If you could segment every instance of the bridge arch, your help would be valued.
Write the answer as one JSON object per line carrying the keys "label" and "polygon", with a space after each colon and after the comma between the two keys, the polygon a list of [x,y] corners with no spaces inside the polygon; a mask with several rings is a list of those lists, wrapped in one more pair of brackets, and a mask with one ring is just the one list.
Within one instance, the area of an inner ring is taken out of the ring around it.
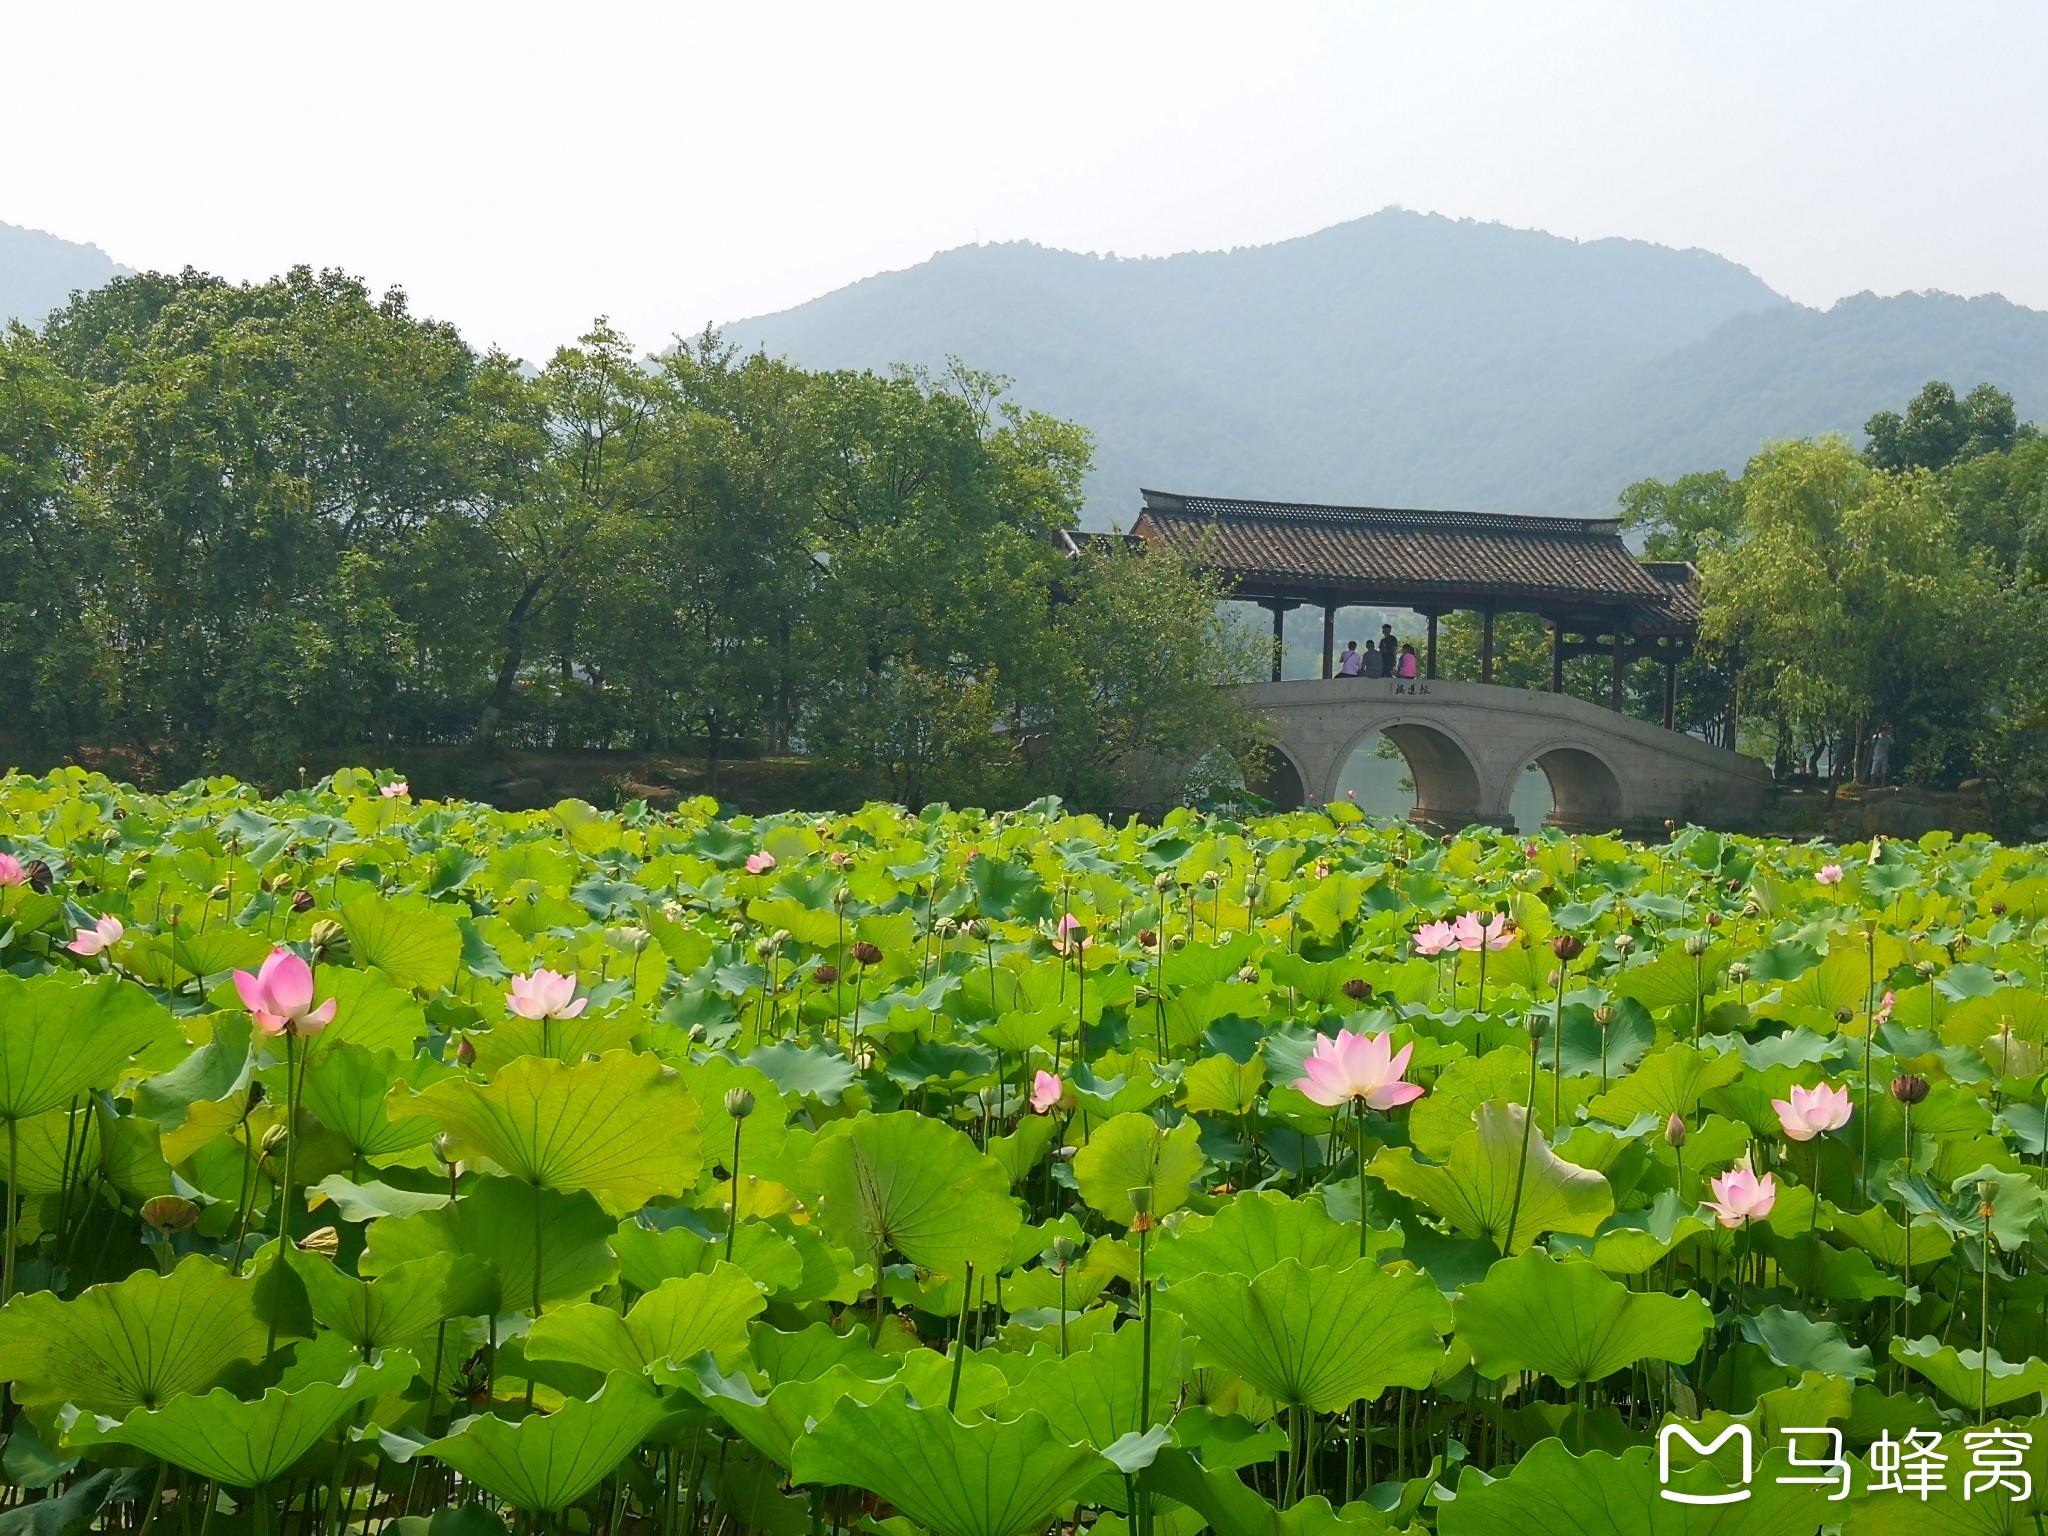
{"label": "bridge arch", "polygon": [[1409,818],[1415,822],[1459,829],[1476,821],[1496,819],[1485,810],[1484,758],[1440,719],[1398,714],[1376,720],[1353,733],[1336,755],[1325,798],[1335,797],[1337,780],[1356,753],[1377,734],[1392,742],[1406,762],[1415,787],[1415,804]]}
{"label": "bridge arch", "polygon": [[[1538,767],[1549,783],[1554,807],[1545,824],[1569,831],[1609,831],[1629,825],[1633,818],[1626,782],[1603,753],[1581,740],[1562,739],[1545,744],[1528,754],[1527,761]],[[1512,793],[1514,780],[1522,771],[1518,764],[1504,793]]]}
{"label": "bridge arch", "polygon": [[1261,771],[1248,780],[1246,787],[1281,810],[1301,809],[1309,803],[1309,777],[1294,753],[1283,740],[1273,739],[1264,747]]}

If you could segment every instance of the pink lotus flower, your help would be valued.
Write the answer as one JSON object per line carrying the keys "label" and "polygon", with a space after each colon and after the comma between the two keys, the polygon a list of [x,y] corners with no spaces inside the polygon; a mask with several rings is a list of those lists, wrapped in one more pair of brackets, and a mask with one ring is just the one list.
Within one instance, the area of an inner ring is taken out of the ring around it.
{"label": "pink lotus flower", "polygon": [[745,870],[751,874],[761,874],[776,867],[777,861],[771,853],[761,850],[749,855],[745,862]]}
{"label": "pink lotus flower", "polygon": [[1357,799],[1357,791],[1355,788],[1346,790],[1347,799],[1354,801]]}
{"label": "pink lotus flower", "polygon": [[1822,867],[1815,876],[1817,882],[1824,886],[1833,886],[1839,883],[1843,877],[1843,867],[1838,863],[1832,863]]}
{"label": "pink lotus flower", "polygon": [[1452,925],[1447,921],[1437,921],[1421,926],[1412,937],[1416,954],[1426,957],[1434,957],[1457,946],[1457,939]]}
{"label": "pink lotus flower", "polygon": [[1883,996],[1878,1007],[1873,1016],[1873,1023],[1880,1027],[1889,1022],[1896,1004],[1895,994],[1888,990]]}
{"label": "pink lotus flower", "polygon": [[1792,1141],[1806,1142],[1819,1135],[1838,1129],[1849,1121],[1852,1111],[1848,1087],[1831,1088],[1824,1084],[1810,1089],[1795,1085],[1789,1091],[1789,1100],[1771,1100],[1785,1135]]}
{"label": "pink lotus flower", "polygon": [[1715,1198],[1707,1203],[1723,1227],[1733,1228],[1767,1218],[1775,1205],[1776,1189],[1773,1177],[1767,1173],[1760,1177],[1745,1164],[1732,1169],[1710,1181]]}
{"label": "pink lotus flower", "polygon": [[1498,951],[1507,947],[1513,940],[1513,932],[1504,916],[1497,913],[1485,920],[1477,912],[1469,912],[1460,916],[1453,925],[1453,933],[1459,948],[1466,951],[1478,951],[1482,946],[1489,951]]}
{"label": "pink lotus flower", "polygon": [[237,969],[232,977],[241,1000],[265,1035],[289,1034],[307,1037],[324,1029],[335,1017],[336,1001],[332,998],[314,1008],[314,976],[307,962],[288,949],[274,949],[255,975]]}
{"label": "pink lotus flower", "polygon": [[1320,861],[1314,865],[1314,875],[1317,880],[1327,880],[1331,872],[1330,864]]}
{"label": "pink lotus flower", "polygon": [[1035,1076],[1030,1098],[1033,1113],[1042,1115],[1049,1112],[1061,1103],[1065,1092],[1065,1084],[1059,1076],[1040,1069]]}
{"label": "pink lotus flower", "polygon": [[380,787],[379,793],[381,797],[389,799],[398,799],[407,797],[409,793],[409,783],[404,780],[397,780]]}
{"label": "pink lotus flower", "polygon": [[22,863],[12,854],[0,853],[0,887],[22,885],[26,880],[26,872]]}
{"label": "pink lotus flower", "polygon": [[111,915],[102,915],[92,928],[77,928],[75,937],[65,948],[82,957],[98,956],[122,940],[125,930],[119,919]]}
{"label": "pink lotus flower", "polygon": [[588,998],[576,998],[576,973],[564,975],[545,968],[539,968],[529,975],[515,975],[511,980],[507,998],[508,1006],[514,1015],[531,1020],[550,1019],[573,1019],[581,1015],[588,1006]]}
{"label": "pink lotus flower", "polygon": [[1294,1086],[1314,1102],[1329,1107],[1350,1103],[1384,1111],[1415,1100],[1423,1095],[1423,1087],[1402,1081],[1413,1048],[1412,1043],[1392,1053],[1389,1034],[1368,1035],[1341,1029],[1335,1037],[1319,1037]]}

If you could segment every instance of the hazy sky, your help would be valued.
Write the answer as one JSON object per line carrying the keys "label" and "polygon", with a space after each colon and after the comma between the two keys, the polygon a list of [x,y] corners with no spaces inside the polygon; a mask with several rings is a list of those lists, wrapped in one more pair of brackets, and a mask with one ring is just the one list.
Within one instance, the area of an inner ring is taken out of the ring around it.
{"label": "hazy sky", "polygon": [[10,108],[0,150],[0,219],[100,244],[120,262],[258,277],[303,260],[406,286],[421,310],[458,321],[472,338],[538,357],[603,311],[649,347],[710,321],[771,310],[960,243],[1016,239],[1131,255],[1271,242],[1394,204],[1589,238],[1618,234],[1721,252],[1803,302],[1929,286],[2048,307],[2048,202],[2039,192],[2048,128],[2048,6],[2035,3],[1528,3],[1276,4],[995,3],[453,4],[53,4],[0,0],[0,87]]}

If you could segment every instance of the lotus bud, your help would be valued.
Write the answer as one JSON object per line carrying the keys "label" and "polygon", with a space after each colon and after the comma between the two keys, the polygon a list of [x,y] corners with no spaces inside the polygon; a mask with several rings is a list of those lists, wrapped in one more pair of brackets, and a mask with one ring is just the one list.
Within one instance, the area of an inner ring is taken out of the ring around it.
{"label": "lotus bud", "polygon": [[1074,1262],[1081,1252],[1080,1245],[1072,1238],[1063,1234],[1054,1238],[1052,1248],[1056,1273],[1064,1273]]}
{"label": "lotus bud", "polygon": [[1204,871],[1200,878],[1200,883],[1203,887],[1213,890],[1220,885],[1220,877],[1215,870]]}
{"label": "lotus bud", "polygon": [[1596,1006],[1593,1015],[1597,1026],[1604,1030],[1611,1026],[1616,1015],[1616,1010],[1611,1004],[1603,1003]]}
{"label": "lotus bud", "polygon": [[1668,1145],[1674,1148],[1682,1148],[1686,1143],[1688,1136],[1687,1128],[1682,1118],[1674,1112],[1668,1119],[1663,1132],[1664,1139]]}
{"label": "lotus bud", "polygon": [[1345,981],[1342,989],[1346,997],[1353,1002],[1365,1002],[1373,997],[1373,989],[1370,983],[1362,978],[1353,977]]}
{"label": "lotus bud", "polygon": [[837,966],[827,963],[822,963],[815,967],[812,973],[812,980],[818,987],[829,987],[839,982],[840,972]]}
{"label": "lotus bud", "polygon": [[143,1203],[141,1214],[143,1221],[156,1231],[166,1236],[190,1230],[200,1220],[201,1208],[191,1200],[172,1195],[159,1195]]}
{"label": "lotus bud", "polygon": [[1720,927],[1721,915],[1717,912],[1710,911],[1705,916],[1705,923],[1710,929]]}
{"label": "lotus bud", "polygon": [[843,870],[851,866],[852,856],[842,850],[835,849],[828,854],[828,862],[836,869]]}
{"label": "lotus bud", "polygon": [[1835,1022],[1839,1025],[1846,1025],[1854,1018],[1854,1009],[1847,1007],[1839,1007],[1833,1011]]}
{"label": "lotus bud", "polygon": [[32,859],[25,865],[24,874],[28,884],[39,893],[48,893],[54,882],[54,876],[51,866],[43,859]]}
{"label": "lotus bud", "polygon": [[458,1039],[456,1051],[456,1058],[459,1065],[466,1067],[473,1065],[476,1057],[476,1051],[473,1041],[467,1036],[463,1036]]}
{"label": "lotus bud", "polygon": [[146,870],[140,867],[130,869],[127,879],[127,884],[131,889],[137,887],[143,883],[147,877]]}
{"label": "lotus bud", "polygon": [[1705,935],[1699,934],[1693,934],[1687,936],[1684,942],[1684,949],[1689,957],[1697,958],[1703,955],[1709,947],[1709,941]]}
{"label": "lotus bud", "polygon": [[1134,987],[1133,998],[1134,1005],[1142,1007],[1149,1004],[1152,1000],[1152,993],[1150,988],[1142,983]]}
{"label": "lotus bud", "polygon": [[1993,968],[1992,975],[1994,981],[2003,984],[2009,982],[2010,978],[2009,973],[2003,968]]}
{"label": "lotus bud", "polygon": [[351,856],[343,856],[335,862],[335,871],[338,875],[347,873],[355,868],[356,862]]}
{"label": "lotus bud", "polygon": [[1739,878],[1730,878],[1725,885],[1725,890],[1730,894],[1735,894],[1741,889],[1741,882]]}
{"label": "lotus bud", "polygon": [[1245,965],[1237,973],[1237,980],[1244,983],[1256,983],[1259,976],[1258,968],[1253,965]]}
{"label": "lotus bud", "polygon": [[1747,901],[1741,910],[1741,915],[1746,918],[1755,918],[1759,913],[1760,909],[1756,901]]}
{"label": "lotus bud", "polygon": [[226,901],[230,895],[230,887],[225,883],[218,883],[209,891],[209,899],[213,901]]}
{"label": "lotus bud", "polygon": [[437,1134],[432,1140],[431,1147],[434,1155],[439,1162],[452,1167],[455,1162],[453,1155],[455,1142],[450,1134],[445,1132]]}
{"label": "lotus bud", "polygon": [[1184,933],[1174,933],[1168,941],[1168,947],[1176,951],[1183,949],[1188,941],[1188,936]]}
{"label": "lotus bud", "polygon": [[747,931],[747,925],[742,921],[735,919],[728,923],[727,928],[729,939],[736,943],[743,939]]}
{"label": "lotus bud", "polygon": [[1567,964],[1579,958],[1584,950],[1584,942],[1574,935],[1567,933],[1557,933],[1550,942],[1553,953],[1559,960]]}
{"label": "lotus bud", "polygon": [[879,963],[883,957],[883,953],[879,947],[869,941],[859,941],[852,946],[851,953],[855,961],[863,967],[871,967]]}
{"label": "lotus bud", "polygon": [[1064,1145],[1053,1150],[1049,1155],[1052,1161],[1071,1163],[1079,1149],[1074,1146]]}
{"label": "lotus bud", "polygon": [[340,1241],[337,1229],[330,1224],[317,1229],[298,1241],[297,1246],[301,1251],[326,1257],[331,1260],[338,1256]]}
{"label": "lotus bud", "polygon": [[266,1131],[260,1142],[261,1158],[274,1160],[280,1155],[290,1138],[290,1129],[281,1123],[272,1126]]}
{"label": "lotus bud", "polygon": [[727,1090],[724,1099],[725,1110],[729,1117],[735,1120],[743,1120],[753,1114],[756,1104],[755,1096],[751,1091],[743,1087],[735,1087]]}
{"label": "lotus bud", "polygon": [[1558,968],[1551,968],[1546,974],[1545,986],[1554,989],[1560,985],[1562,974]]}
{"label": "lotus bud", "polygon": [[296,913],[304,913],[311,910],[315,904],[315,897],[311,891],[300,889],[294,892],[290,902],[291,909]]}
{"label": "lotus bud", "polygon": [[831,898],[832,904],[835,908],[843,910],[849,903],[851,899],[850,887],[842,885],[834,889]]}
{"label": "lotus bud", "polygon": [[1891,1093],[1897,1102],[1909,1108],[1921,1104],[1929,1096],[1930,1086],[1926,1079],[1915,1074],[1908,1073],[1895,1077],[1890,1086]]}
{"label": "lotus bud", "polygon": [[1549,1015],[1538,1011],[1533,1011],[1526,1016],[1526,1026],[1530,1041],[1531,1051],[1535,1050],[1537,1046],[1547,1033],[1550,1025]]}

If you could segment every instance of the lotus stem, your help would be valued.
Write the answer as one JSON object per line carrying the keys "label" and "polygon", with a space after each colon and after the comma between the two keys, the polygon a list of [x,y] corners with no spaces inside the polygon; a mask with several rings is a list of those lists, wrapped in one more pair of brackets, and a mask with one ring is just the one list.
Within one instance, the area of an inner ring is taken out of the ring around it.
{"label": "lotus stem", "polygon": [[963,1296],[958,1320],[952,1369],[947,1402],[948,1414],[956,1412],[966,1353],[968,1320],[974,1279],[972,1262],[968,1261],[964,1267]]}
{"label": "lotus stem", "polygon": [[1503,1256],[1511,1256],[1525,1180],[1530,1137],[1533,1124],[1533,1110],[1537,1081],[1540,1042],[1532,1039],[1530,1043],[1530,1073],[1525,1112],[1525,1117],[1515,1182],[1508,1222],[1502,1241]]}

